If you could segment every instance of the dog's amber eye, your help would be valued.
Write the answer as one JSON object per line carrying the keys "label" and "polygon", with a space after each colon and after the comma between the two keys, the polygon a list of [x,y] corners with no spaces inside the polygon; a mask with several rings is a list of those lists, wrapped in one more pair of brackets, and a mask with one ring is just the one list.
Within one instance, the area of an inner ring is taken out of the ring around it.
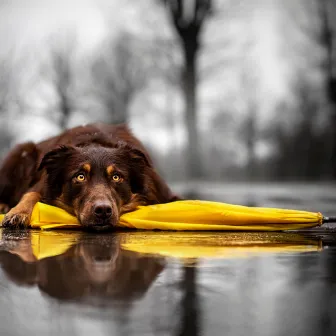
{"label": "dog's amber eye", "polygon": [[121,180],[121,179],[120,175],[116,174],[115,173],[112,177],[113,181],[117,182]]}
{"label": "dog's amber eye", "polygon": [[83,174],[79,174],[76,176],[76,180],[81,182],[85,180],[85,175]]}

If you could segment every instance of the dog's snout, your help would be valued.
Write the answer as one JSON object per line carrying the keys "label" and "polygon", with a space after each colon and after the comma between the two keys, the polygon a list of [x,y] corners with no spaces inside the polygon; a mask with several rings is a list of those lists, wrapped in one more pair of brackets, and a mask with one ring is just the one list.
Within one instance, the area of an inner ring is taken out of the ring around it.
{"label": "dog's snout", "polygon": [[98,202],[100,203],[96,203],[94,207],[94,213],[96,217],[100,219],[105,219],[103,220],[110,218],[112,215],[112,207],[110,204],[102,202]]}
{"label": "dog's snout", "polygon": [[100,197],[97,199],[89,201],[91,202],[84,203],[83,209],[80,214],[80,222],[87,230],[102,231],[112,229],[117,223],[119,219],[119,213],[114,199]]}

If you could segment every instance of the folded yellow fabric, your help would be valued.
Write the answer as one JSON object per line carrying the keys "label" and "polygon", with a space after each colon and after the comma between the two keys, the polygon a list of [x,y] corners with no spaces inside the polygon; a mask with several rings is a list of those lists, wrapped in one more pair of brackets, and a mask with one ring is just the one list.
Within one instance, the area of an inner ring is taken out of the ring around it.
{"label": "folded yellow fabric", "polygon": [[[321,213],[293,210],[255,207],[249,207],[218,202],[185,200],[170,203],[146,206],[143,206],[132,212],[122,215],[118,226],[122,228],[130,228],[148,230],[183,230],[198,231],[209,230],[220,231],[224,230],[237,231],[278,231],[314,227],[323,223],[323,217]],[[77,219],[62,209],[41,203],[37,203],[33,211],[30,224],[32,228],[51,229],[56,229],[79,228],[80,225]]]}

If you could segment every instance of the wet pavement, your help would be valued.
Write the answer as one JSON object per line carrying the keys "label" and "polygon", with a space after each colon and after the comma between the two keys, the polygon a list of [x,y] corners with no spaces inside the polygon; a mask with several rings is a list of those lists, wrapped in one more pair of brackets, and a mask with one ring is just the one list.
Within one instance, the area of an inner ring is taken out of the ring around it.
{"label": "wet pavement", "polygon": [[[196,336],[247,335],[251,336],[314,335],[336,335],[336,234],[335,225],[327,228],[285,233],[256,232],[252,233],[242,232],[136,232],[132,231],[103,234],[90,234],[77,231],[16,231],[0,230],[0,335],[18,336],[41,335],[137,335],[189,335]],[[256,190],[232,185],[222,189],[211,186],[202,188],[204,194],[201,198],[249,205],[272,206],[321,211],[326,215],[335,215],[336,191],[334,186],[317,187],[298,185],[272,188],[264,186]],[[207,194],[211,189],[214,195]]]}
{"label": "wet pavement", "polygon": [[45,231],[10,231],[2,230],[0,250],[0,283],[1,287],[0,306],[0,335],[247,335],[336,335],[336,235],[324,232],[304,233],[195,233],[125,232],[95,235],[68,231],[57,232]]}

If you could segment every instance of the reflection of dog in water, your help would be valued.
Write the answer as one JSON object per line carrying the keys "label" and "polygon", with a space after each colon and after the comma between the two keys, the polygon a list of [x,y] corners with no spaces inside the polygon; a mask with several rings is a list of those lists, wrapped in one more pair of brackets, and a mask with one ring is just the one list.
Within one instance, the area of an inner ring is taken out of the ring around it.
{"label": "reflection of dog in water", "polygon": [[37,260],[33,254],[29,235],[27,232],[27,237],[19,240],[12,245],[13,233],[7,243],[5,238],[4,245],[9,247],[0,252],[0,264],[10,280],[20,285],[38,286],[41,291],[53,297],[64,300],[85,298],[92,295],[107,298],[115,298],[123,300],[131,300],[139,298],[144,295],[155,279],[164,268],[164,259],[145,256],[138,253],[120,249],[120,236],[116,235],[102,236],[82,235],[80,241],[64,253],[60,255]]}

